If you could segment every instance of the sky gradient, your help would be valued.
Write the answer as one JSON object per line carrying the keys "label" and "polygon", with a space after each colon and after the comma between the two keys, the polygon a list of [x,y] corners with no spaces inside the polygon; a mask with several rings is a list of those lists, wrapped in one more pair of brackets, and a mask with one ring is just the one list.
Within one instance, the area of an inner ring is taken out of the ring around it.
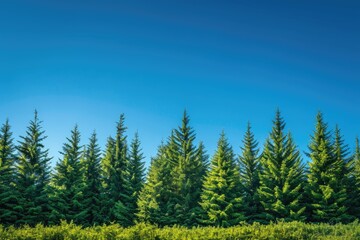
{"label": "sky gradient", "polygon": [[188,111],[198,139],[204,141],[208,154],[213,155],[221,130],[225,131],[236,153],[240,153],[240,146],[248,120],[252,123],[254,134],[262,146],[271,129],[275,111],[279,108],[301,151],[305,151],[314,128],[316,112],[321,110],[331,129],[338,123],[348,143],[352,148],[356,137],[360,132],[360,28],[360,1],[85,1],[4,1],[0,2],[0,74],[1,88],[0,101],[1,123],[9,118],[15,137],[23,134],[36,108],[47,135],[46,143],[55,164],[59,157],[59,152],[74,125],[78,123],[82,136],[82,143],[86,144],[93,129],[97,131],[100,144],[103,150],[107,136],[115,134],[115,127],[121,113],[125,113],[129,141],[138,130],[147,163],[155,155],[158,145],[169,136],[171,130],[180,124],[184,108]]}

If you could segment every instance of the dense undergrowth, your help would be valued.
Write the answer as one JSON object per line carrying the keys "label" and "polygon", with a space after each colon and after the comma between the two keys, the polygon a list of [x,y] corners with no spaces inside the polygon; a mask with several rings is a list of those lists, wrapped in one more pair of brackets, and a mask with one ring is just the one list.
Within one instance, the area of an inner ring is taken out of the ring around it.
{"label": "dense undergrowth", "polygon": [[209,227],[188,228],[180,227],[169,227],[159,228],[153,225],[141,224],[128,228],[124,228],[116,224],[105,226],[97,226],[84,228],[75,224],[62,222],[59,226],[46,227],[40,224],[34,227],[24,226],[20,228],[16,228],[12,227],[6,228],[0,226],[0,239],[72,239],[76,240],[87,239],[177,239],[189,239],[193,240],[200,239],[217,239],[221,240],[232,239],[337,239],[341,240],[352,239],[360,239],[360,224],[356,222],[349,224],[338,224],[334,225],[324,224],[309,224],[298,222],[292,222],[288,223],[282,222],[274,224],[262,225],[256,223],[252,225],[246,224],[227,228]]}

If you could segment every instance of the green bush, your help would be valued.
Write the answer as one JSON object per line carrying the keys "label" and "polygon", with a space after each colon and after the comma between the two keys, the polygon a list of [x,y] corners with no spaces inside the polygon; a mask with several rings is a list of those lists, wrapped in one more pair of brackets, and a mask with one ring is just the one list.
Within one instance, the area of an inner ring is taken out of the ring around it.
{"label": "green bush", "polygon": [[360,224],[356,222],[347,225],[341,224],[332,225],[326,224],[309,224],[298,222],[280,222],[275,224],[263,225],[256,223],[251,225],[245,224],[229,228],[207,227],[186,228],[177,226],[160,228],[152,225],[142,223],[128,228],[124,228],[117,224],[82,228],[72,223],[62,222],[60,225],[47,227],[39,224],[34,227],[24,226],[20,228],[9,227],[7,228],[0,226],[0,239],[24,239],[29,240],[34,239],[45,239],[66,240],[70,239],[79,240],[97,239],[101,240],[116,239],[154,239],[158,240],[163,239],[174,239],[178,240],[189,239],[193,240],[208,239],[213,240],[217,239],[221,240],[234,239],[330,239],[337,239],[341,240],[352,239],[360,239]]}

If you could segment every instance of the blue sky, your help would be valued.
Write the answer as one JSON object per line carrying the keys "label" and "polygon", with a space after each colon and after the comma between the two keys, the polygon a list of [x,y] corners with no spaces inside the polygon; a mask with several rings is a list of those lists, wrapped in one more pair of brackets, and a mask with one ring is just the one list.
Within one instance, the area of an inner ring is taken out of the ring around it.
{"label": "blue sky", "polygon": [[82,134],[82,142],[86,144],[92,131],[96,129],[103,149],[107,137],[115,133],[115,124],[121,113],[125,113],[129,139],[138,130],[147,162],[154,155],[161,140],[166,139],[172,129],[180,124],[183,110],[187,109],[199,141],[203,140],[210,156],[214,152],[220,132],[224,129],[237,154],[248,120],[252,123],[255,135],[261,146],[271,129],[275,110],[279,107],[301,151],[305,151],[313,130],[317,111],[323,111],[330,128],[339,123],[348,144],[352,146],[355,138],[360,132],[360,110],[359,106],[360,78],[360,1],[354,1],[35,1],[4,0],[0,4],[0,75],[1,87],[0,102],[1,122],[9,119],[16,137],[23,135],[36,107],[47,135],[46,145],[57,162],[61,147],[73,126],[77,123]]}

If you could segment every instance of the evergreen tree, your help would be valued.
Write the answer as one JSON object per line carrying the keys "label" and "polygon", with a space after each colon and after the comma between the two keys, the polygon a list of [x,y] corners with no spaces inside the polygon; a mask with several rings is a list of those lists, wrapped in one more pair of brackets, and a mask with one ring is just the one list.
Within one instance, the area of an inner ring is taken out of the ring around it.
{"label": "evergreen tree", "polygon": [[102,201],[101,208],[102,223],[109,223],[114,220],[109,218],[114,216],[110,215],[111,209],[112,209],[114,205],[112,201],[112,197],[110,189],[112,179],[113,179],[112,175],[114,171],[113,167],[115,164],[115,142],[114,138],[110,137],[107,140],[106,148],[104,156],[101,162],[102,176],[102,185],[103,191],[100,196]]}
{"label": "evergreen tree", "polygon": [[353,216],[357,218],[360,218],[360,169],[360,149],[359,140],[360,139],[356,138],[355,152],[353,155],[350,165],[349,170],[350,170],[349,183],[349,202],[349,213]]}
{"label": "evergreen tree", "polygon": [[239,158],[240,166],[240,175],[244,193],[243,203],[246,217],[247,221],[251,223],[258,220],[263,210],[259,200],[258,192],[257,192],[260,185],[259,179],[260,167],[260,163],[258,154],[259,152],[258,145],[251,130],[251,126],[248,122],[247,130],[244,137],[242,150],[242,154]]}
{"label": "evergreen tree", "polygon": [[19,203],[21,218],[16,224],[26,224],[33,226],[38,223],[43,223],[47,225],[50,211],[50,207],[48,195],[49,192],[48,185],[50,178],[50,170],[49,161],[52,159],[48,157],[48,151],[44,146],[43,142],[46,137],[43,130],[42,132],[41,122],[38,118],[37,112],[35,110],[34,120],[30,121],[30,124],[27,129],[25,137],[21,135],[18,147],[18,164],[17,168],[18,175],[16,185],[20,195]]}
{"label": "evergreen tree", "polygon": [[[308,188],[307,190],[309,199],[310,221],[331,223],[344,222],[350,220],[350,216],[347,213],[346,200],[347,202],[347,192],[344,183],[344,163],[341,151],[335,152],[331,140],[331,136],[327,129],[327,125],[323,120],[323,115],[319,112],[316,119],[317,120],[316,127],[314,134],[311,138],[311,142],[309,146],[309,156],[311,159],[308,177]],[[341,145],[339,139],[337,145]]]}
{"label": "evergreen tree", "polygon": [[84,203],[84,188],[83,173],[80,160],[81,160],[82,154],[80,142],[80,133],[76,125],[71,132],[71,136],[63,146],[61,154],[63,157],[56,165],[51,184],[52,190],[51,194],[52,206],[51,220],[55,223],[59,223],[61,220],[72,221],[77,224],[82,224],[86,222],[86,211]]}
{"label": "evergreen tree", "polygon": [[140,145],[141,145],[138,134],[136,133],[130,147],[131,147],[129,161],[129,180],[131,192],[131,196],[129,204],[130,215],[133,223],[135,220],[135,215],[137,211],[137,203],[139,195],[144,183],[145,171],[144,163],[143,161],[144,157],[141,151]]}
{"label": "evergreen tree", "polygon": [[103,221],[103,216],[101,215],[102,199],[102,195],[101,195],[103,191],[102,186],[102,176],[100,162],[101,161],[100,156],[101,156],[100,147],[98,146],[96,133],[95,132],[90,136],[88,147],[87,145],[85,156],[83,160],[82,164],[84,175],[84,181],[85,185],[84,194],[84,210],[86,209],[87,213],[86,215],[87,225],[100,225]]}
{"label": "evergreen tree", "polygon": [[242,204],[243,206],[239,169],[235,162],[233,150],[228,143],[223,132],[218,142],[218,148],[211,162],[210,170],[206,176],[201,197],[201,205],[206,214],[204,222],[206,224],[224,227],[232,226],[237,224],[241,221],[246,220],[242,212]]}
{"label": "evergreen tree", "polygon": [[199,156],[198,150],[194,144],[195,136],[194,130],[189,125],[189,117],[185,110],[183,117],[181,126],[174,131],[174,140],[176,145],[175,158],[175,162],[176,166],[172,172],[175,186],[175,192],[177,200],[175,207],[177,223],[186,226],[193,226],[198,224],[197,215],[201,210],[201,208],[199,204],[202,184],[205,176],[204,175],[206,167],[205,159],[203,156]]}
{"label": "evergreen tree", "polygon": [[140,221],[158,225],[160,226],[173,225],[176,223],[176,219],[174,209],[174,197],[173,180],[171,174],[171,172],[174,166],[174,162],[172,162],[171,153],[172,146],[174,143],[172,134],[169,141],[166,145],[163,144],[159,147],[157,155],[152,159],[146,181],[139,195],[138,202],[138,211],[137,216]]}
{"label": "evergreen tree", "polygon": [[117,132],[112,151],[109,153],[110,155],[105,157],[104,162],[104,166],[106,174],[107,179],[105,179],[107,187],[106,191],[107,193],[106,205],[108,206],[108,217],[111,222],[116,221],[123,226],[127,226],[131,225],[133,219],[130,213],[131,189],[130,189],[128,165],[129,158],[128,153],[128,149],[125,132],[126,128],[124,124],[125,118],[124,114],[121,114],[120,119],[117,125]]}
{"label": "evergreen tree", "polygon": [[346,198],[345,204],[347,208],[347,212],[350,215],[346,221],[350,221],[354,220],[354,216],[356,216],[356,211],[357,201],[353,198],[356,191],[353,191],[355,182],[351,175],[352,173],[353,163],[351,157],[349,157],[349,149],[348,145],[344,143],[343,137],[340,130],[336,124],[335,131],[334,141],[333,148],[334,156],[337,162],[338,162],[338,166],[340,171],[340,176],[342,176],[340,184],[346,191]]}
{"label": "evergreen tree", "polygon": [[19,195],[15,187],[15,160],[16,162],[15,153],[15,148],[13,142],[12,134],[8,120],[6,120],[5,124],[1,127],[0,132],[0,224],[4,225],[8,225],[15,224],[18,219],[19,205],[18,201]]}
{"label": "evergreen tree", "polygon": [[202,176],[204,177],[203,181],[204,180],[206,175],[208,171],[209,166],[210,164],[208,158],[209,158],[206,152],[205,147],[203,143],[204,142],[200,142],[198,147],[197,150],[197,158],[199,159],[200,165],[201,167],[199,168],[200,176]]}
{"label": "evergreen tree", "polygon": [[281,116],[280,111],[278,110],[274,121],[274,125],[269,138],[266,142],[264,151],[261,158],[262,170],[260,174],[260,186],[258,190],[260,201],[264,208],[264,212],[263,216],[265,221],[281,219],[286,221],[297,220],[305,220],[304,213],[306,207],[302,204],[304,181],[304,168],[301,162],[300,154],[295,145],[290,134],[286,135],[284,133],[285,123]]}

